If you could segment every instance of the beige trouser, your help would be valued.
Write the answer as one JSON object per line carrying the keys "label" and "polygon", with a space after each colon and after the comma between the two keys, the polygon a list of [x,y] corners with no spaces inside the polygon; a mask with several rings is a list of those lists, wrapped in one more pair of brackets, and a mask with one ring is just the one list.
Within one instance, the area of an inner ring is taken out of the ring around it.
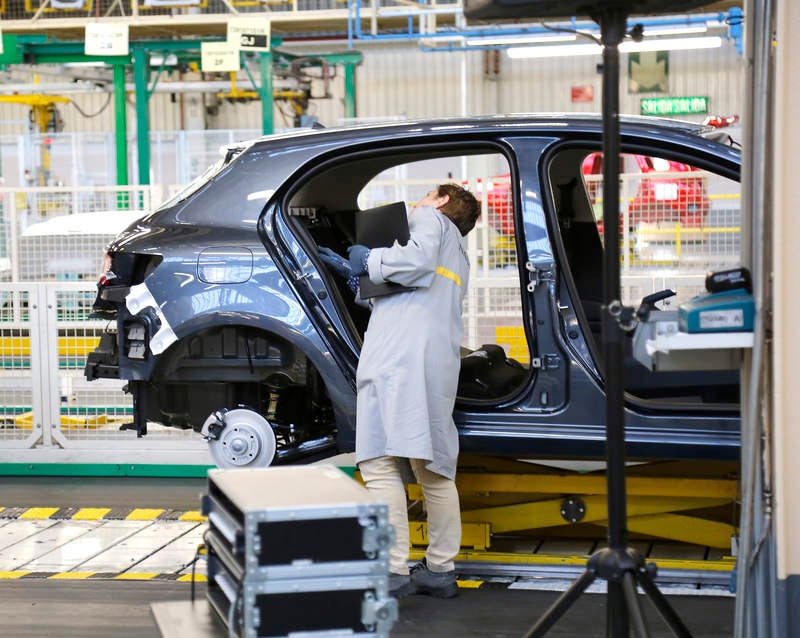
{"label": "beige trouser", "polygon": [[[461,523],[459,497],[454,481],[432,472],[425,467],[427,460],[409,459],[413,471],[422,488],[426,502],[429,544],[426,553],[426,562],[429,569],[435,573],[447,572],[454,569],[453,559],[459,550],[461,538]],[[401,471],[398,462],[405,460],[392,457],[379,457],[361,462],[358,466],[366,486],[375,497],[388,504],[389,523],[395,527],[396,541],[389,553],[389,566],[391,573],[408,574],[409,546],[409,527],[406,495]]]}

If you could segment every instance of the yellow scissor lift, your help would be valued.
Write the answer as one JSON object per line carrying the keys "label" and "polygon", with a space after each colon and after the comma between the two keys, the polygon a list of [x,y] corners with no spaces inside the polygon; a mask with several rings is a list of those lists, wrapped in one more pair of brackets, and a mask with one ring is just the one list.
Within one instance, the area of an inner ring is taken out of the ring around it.
{"label": "yellow scissor lift", "polygon": [[[457,480],[462,508],[462,548],[457,561],[480,561],[510,565],[544,565],[557,566],[584,565],[588,554],[596,547],[604,547],[606,534],[607,502],[605,471],[568,470],[550,465],[481,457],[461,457]],[[630,463],[626,473],[628,527],[631,543],[662,569],[695,570],[730,572],[735,564],[731,552],[738,517],[738,464],[731,462],[681,462]],[[407,485],[410,505],[412,560],[422,559],[427,540],[421,488],[417,485]],[[567,465],[581,466],[579,461]]]}

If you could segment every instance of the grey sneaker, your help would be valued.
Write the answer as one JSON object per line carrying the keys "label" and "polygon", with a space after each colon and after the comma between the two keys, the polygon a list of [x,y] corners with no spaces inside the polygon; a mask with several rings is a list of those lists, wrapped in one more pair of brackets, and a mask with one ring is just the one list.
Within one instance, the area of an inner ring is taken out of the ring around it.
{"label": "grey sneaker", "polygon": [[415,593],[425,594],[444,599],[456,597],[459,593],[456,578],[456,574],[454,570],[448,572],[440,573],[433,572],[429,570],[424,560],[412,567],[410,579],[415,589]]}
{"label": "grey sneaker", "polygon": [[395,598],[399,599],[410,595],[416,593],[416,588],[409,575],[398,574],[390,572],[388,582],[389,594]]}

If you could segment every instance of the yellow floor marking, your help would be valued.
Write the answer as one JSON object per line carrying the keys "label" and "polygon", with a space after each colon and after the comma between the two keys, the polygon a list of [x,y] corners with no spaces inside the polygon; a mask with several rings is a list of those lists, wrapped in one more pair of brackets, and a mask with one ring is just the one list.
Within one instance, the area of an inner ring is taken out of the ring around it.
{"label": "yellow floor marking", "polygon": [[0,571],[0,579],[17,579],[27,575],[31,573],[30,571]]}
{"label": "yellow floor marking", "polygon": [[476,580],[457,580],[457,584],[459,588],[463,588],[467,589],[478,588],[482,585],[484,581]]}
{"label": "yellow floor marking", "polygon": [[35,508],[30,508],[19,517],[21,519],[47,519],[61,508],[55,507],[37,507]]}
{"label": "yellow floor marking", "polygon": [[143,521],[156,519],[159,515],[163,513],[165,509],[146,509],[138,508],[140,509],[135,509],[127,516],[125,520],[138,521]]}
{"label": "yellow floor marking", "polygon": [[158,573],[125,573],[116,575],[113,579],[128,580],[149,580],[154,578],[158,576]]}
{"label": "yellow floor marking", "polygon": [[[196,573],[194,576],[194,580],[198,582],[206,582],[207,578],[205,574]],[[176,580],[184,582],[192,580],[192,574],[186,574],[181,576]]]}
{"label": "yellow floor marking", "polygon": [[48,577],[48,579],[86,579],[93,575],[96,572],[62,572]]}
{"label": "yellow floor marking", "polygon": [[206,521],[207,517],[203,516],[199,511],[189,511],[182,514],[178,519],[182,521],[195,522],[202,522]]}
{"label": "yellow floor marking", "polygon": [[101,520],[107,513],[111,511],[111,508],[82,508],[73,516],[73,520]]}

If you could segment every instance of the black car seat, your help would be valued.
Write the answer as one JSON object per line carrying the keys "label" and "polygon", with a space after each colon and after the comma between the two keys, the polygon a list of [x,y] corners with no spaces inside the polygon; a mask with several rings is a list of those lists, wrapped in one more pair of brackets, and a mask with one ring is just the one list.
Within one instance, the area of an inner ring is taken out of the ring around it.
{"label": "black car seat", "polygon": [[528,374],[527,368],[515,360],[507,357],[503,348],[495,344],[486,344],[462,357],[458,388],[458,395],[463,398],[474,399],[487,399],[503,397],[509,395],[521,386]]}

